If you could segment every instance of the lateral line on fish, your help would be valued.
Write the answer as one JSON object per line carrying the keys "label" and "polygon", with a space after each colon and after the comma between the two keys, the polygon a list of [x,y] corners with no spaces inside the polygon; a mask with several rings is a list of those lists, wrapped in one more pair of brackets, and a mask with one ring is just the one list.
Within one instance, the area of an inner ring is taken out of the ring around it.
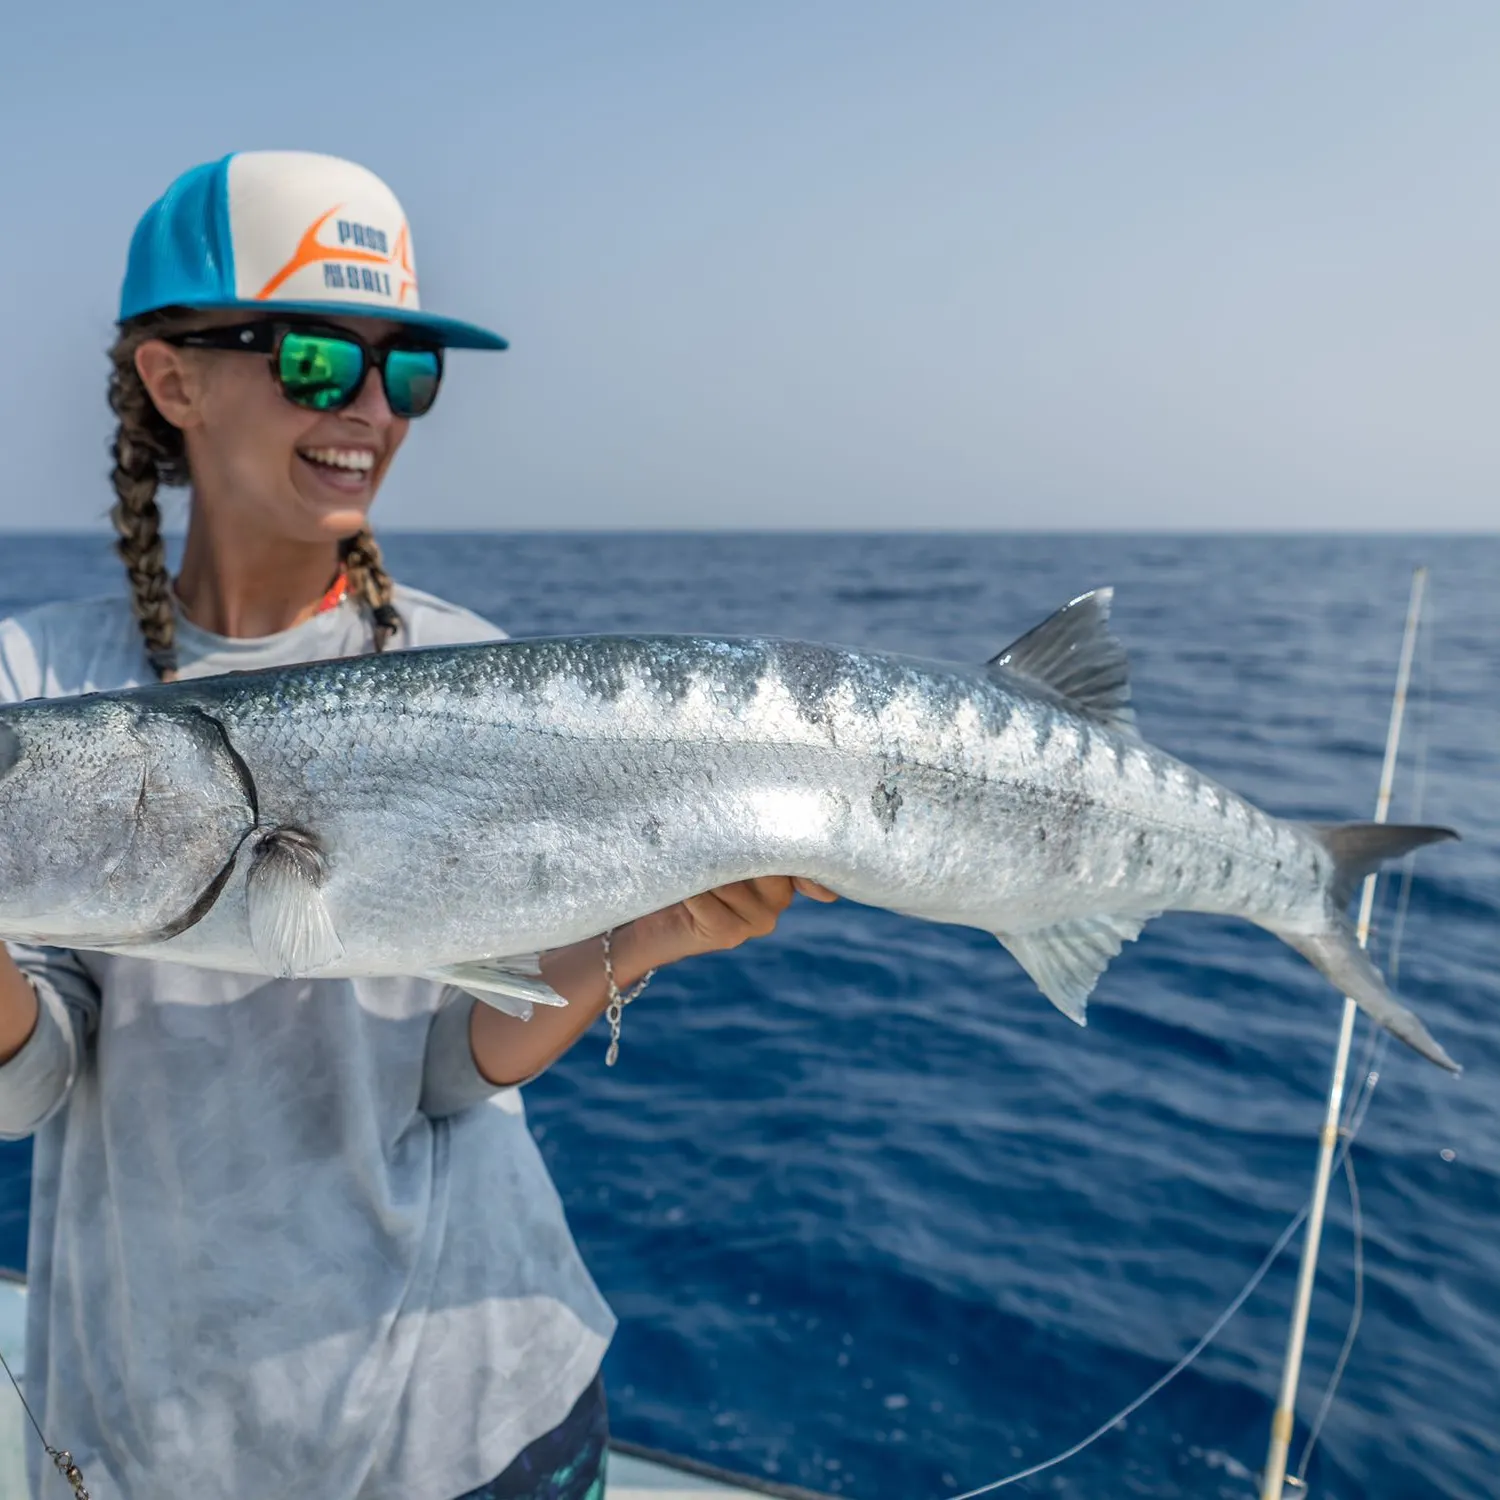
{"label": "lateral line on fish", "polygon": [[[1067,804],[1122,823],[1180,835],[1188,835],[1206,845],[1242,856],[1247,862],[1258,863],[1273,871],[1276,866],[1275,858],[1232,842],[1218,833],[1187,822],[1173,822],[1149,812],[1118,808],[1108,803],[1047,787],[1031,781],[1027,786],[1029,794],[1037,800],[1057,805]],[[1263,818],[1272,823],[1291,820],[1276,819],[1238,798],[1254,818]]]}

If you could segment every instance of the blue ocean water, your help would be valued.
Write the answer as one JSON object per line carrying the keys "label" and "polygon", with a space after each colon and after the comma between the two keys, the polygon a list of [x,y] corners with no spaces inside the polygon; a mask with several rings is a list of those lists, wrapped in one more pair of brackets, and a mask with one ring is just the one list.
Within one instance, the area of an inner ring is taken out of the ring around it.
{"label": "blue ocean water", "polygon": [[[1174,916],[1156,923],[1110,967],[1081,1032],[1055,1013],[992,938],[853,907],[800,904],[770,940],[667,970],[627,1016],[621,1066],[607,1072],[595,1034],[528,1091],[530,1115],[591,1268],[622,1318],[607,1365],[615,1427],[627,1437],[820,1490],[880,1500],[929,1500],[980,1484],[1066,1447],[1135,1395],[1184,1352],[1231,1298],[1307,1195],[1339,1008],[1336,995],[1294,954],[1246,923]],[[397,576],[478,609],[517,634],[644,629],[778,633],[971,661],[987,657],[1084,587],[1113,582],[1145,734],[1274,811],[1319,819],[1365,818],[1372,809],[1411,566],[1430,563],[1433,584],[1394,816],[1410,815],[1421,785],[1423,820],[1454,824],[1467,839],[1420,856],[1401,955],[1400,988],[1468,1071],[1459,1081],[1392,1047],[1354,1156],[1364,1217],[1364,1326],[1308,1476],[1325,1500],[1500,1496],[1500,539],[1182,538],[1159,536],[672,536],[390,536],[386,550]],[[1073,1461],[1009,1492],[1089,1499],[1250,1496],[1264,1451],[1296,1265],[1290,1252],[1212,1349],[1149,1405]],[[117,568],[102,539],[6,538],[0,548],[0,609],[115,586]],[[1348,1194],[1336,1186],[1313,1314],[1295,1457],[1351,1315],[1354,1264]],[[12,1146],[0,1160],[0,1260],[23,1259],[27,1152]],[[1394,901],[1385,893],[1376,949],[1389,939]]]}

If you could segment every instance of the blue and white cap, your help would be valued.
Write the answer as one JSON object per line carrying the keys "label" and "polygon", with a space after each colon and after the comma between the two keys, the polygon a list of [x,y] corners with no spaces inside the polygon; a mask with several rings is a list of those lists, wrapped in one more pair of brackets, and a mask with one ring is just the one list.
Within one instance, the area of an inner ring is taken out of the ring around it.
{"label": "blue and white cap", "polygon": [[120,321],[168,307],[243,308],[248,311],[374,316],[414,325],[443,346],[504,350],[506,340],[475,325],[421,311],[411,236],[403,210],[388,185],[366,168],[342,159],[306,152],[243,152],[187,170],[146,212],[133,234],[120,305]]}

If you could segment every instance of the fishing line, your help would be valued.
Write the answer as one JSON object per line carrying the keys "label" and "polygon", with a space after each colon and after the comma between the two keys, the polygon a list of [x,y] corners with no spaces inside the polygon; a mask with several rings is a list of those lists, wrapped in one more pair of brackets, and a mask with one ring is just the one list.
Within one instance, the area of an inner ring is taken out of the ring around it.
{"label": "fishing line", "polygon": [[37,1419],[25,1397],[21,1387],[4,1356],[0,1352],[0,1363],[28,1417],[44,1452],[62,1476],[73,1488],[75,1500],[90,1500],[89,1491],[85,1488],[82,1474],[69,1451],[55,1449],[48,1443]]}
{"label": "fishing line", "polygon": [[[1142,1407],[1183,1372],[1203,1353],[1259,1286],[1307,1218],[1312,1202],[1310,1194],[1241,1289],[1189,1351],[1142,1393],[1075,1444],[1046,1460],[949,1499],[954,1500],[973,1500],[1051,1469],[1076,1456]],[[1368,1097],[1378,1082],[1378,1072],[1366,1073],[1358,1094]],[[1341,1145],[1337,1161],[1341,1167],[1346,1160],[1355,1135],[1352,1130]]]}
{"label": "fishing line", "polygon": [[1171,1368],[1135,1399],[1074,1445],[1047,1460],[952,1498],[952,1500],[970,1500],[1042,1473],[1076,1456],[1145,1404],[1188,1367],[1228,1323],[1258,1286],[1305,1220],[1311,1206],[1310,1197],[1287,1226],[1242,1289],[1194,1346]]}
{"label": "fishing line", "polygon": [[1343,1157],[1342,1164],[1349,1188],[1353,1239],[1353,1269],[1354,1279],[1353,1304],[1349,1326],[1300,1458],[1293,1483],[1306,1490],[1306,1473],[1312,1454],[1331,1409],[1354,1346],[1362,1320],[1364,1301],[1364,1264],[1362,1210],[1352,1156],[1346,1152]]}

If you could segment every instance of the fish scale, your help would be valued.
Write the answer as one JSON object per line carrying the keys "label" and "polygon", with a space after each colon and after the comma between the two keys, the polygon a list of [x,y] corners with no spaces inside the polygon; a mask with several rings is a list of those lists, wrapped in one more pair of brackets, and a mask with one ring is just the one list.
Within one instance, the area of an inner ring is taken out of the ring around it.
{"label": "fish scale", "polygon": [[[772,873],[809,877],[854,900],[994,933],[1057,1006],[1077,1021],[1108,960],[1154,916],[1171,909],[1242,916],[1277,933],[1407,1042],[1446,1067],[1452,1063],[1354,945],[1345,910],[1354,881],[1384,859],[1451,834],[1428,828],[1317,827],[1275,819],[1138,736],[1123,650],[1108,629],[1109,591],[1081,596],[987,664],[969,667],[779,639],[657,636],[557,638],[390,653],[2,709],[0,726],[0,933],[240,971],[317,976],[416,974],[456,984],[521,1015],[535,1002],[561,1003],[539,978],[534,957],[726,883]],[[114,850],[109,871],[85,854]]]}

